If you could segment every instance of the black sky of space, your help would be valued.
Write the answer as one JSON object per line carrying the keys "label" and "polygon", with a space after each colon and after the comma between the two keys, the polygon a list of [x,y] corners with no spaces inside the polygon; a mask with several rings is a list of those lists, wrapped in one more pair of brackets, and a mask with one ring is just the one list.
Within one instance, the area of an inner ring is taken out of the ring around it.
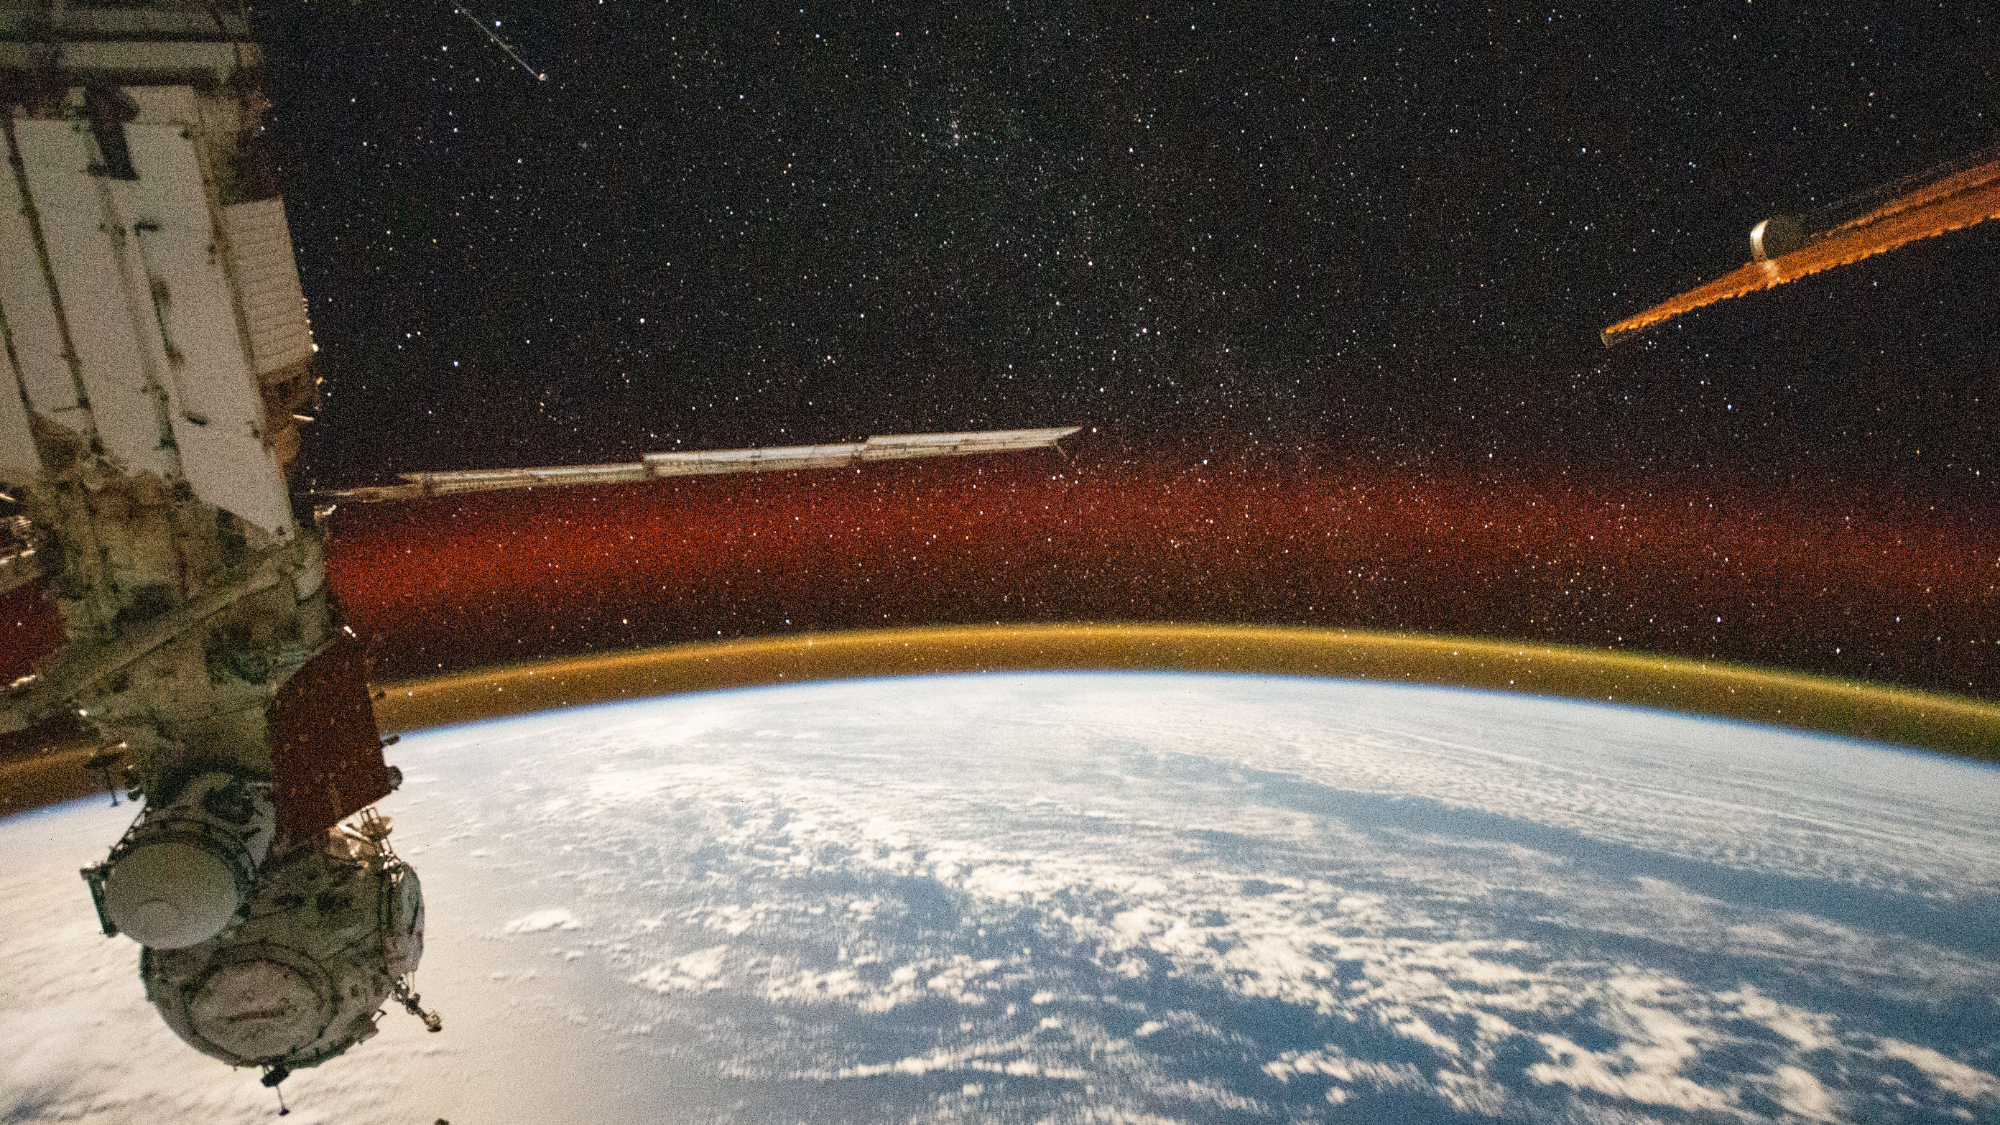
{"label": "black sky of space", "polygon": [[1990,144],[2000,133],[2000,23],[1980,4],[1815,11],[1779,4],[1587,7],[1227,4],[744,5],[502,0],[474,8],[551,78],[533,82],[443,3],[393,6],[335,0],[262,10],[277,108],[270,123],[330,394],[308,450],[320,484],[351,484],[410,469],[617,459],[648,449],[783,444],[900,431],[1088,422],[1129,450],[1174,443],[1283,454],[1311,448],[1407,467],[1436,462],[1631,472],[1704,470],[1792,487],[1917,487],[1955,503],[1992,505],[2000,468],[1999,235],[1974,229],[1695,315],[1636,345],[1604,352],[1597,329],[1743,261],[1748,227],[1770,212],[1804,210]]}

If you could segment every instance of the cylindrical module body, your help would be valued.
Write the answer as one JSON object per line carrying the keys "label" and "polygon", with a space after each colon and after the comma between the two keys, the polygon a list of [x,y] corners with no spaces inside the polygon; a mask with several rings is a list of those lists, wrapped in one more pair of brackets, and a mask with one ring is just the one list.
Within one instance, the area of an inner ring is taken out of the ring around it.
{"label": "cylindrical module body", "polygon": [[140,966],[148,997],[175,1033],[196,1049],[232,1065],[292,1069],[315,1065],[374,1035],[376,1015],[395,992],[398,979],[415,970],[422,950],[423,907],[420,887],[413,870],[337,837],[325,849],[297,849],[274,861],[263,874],[242,922],[217,940],[182,949],[146,949]]}
{"label": "cylindrical module body", "polygon": [[258,866],[268,853],[274,836],[275,812],[268,786],[219,771],[197,776],[167,805],[149,808],[103,864],[84,871],[98,897],[106,930],[125,933],[149,948],[174,949],[206,942],[224,929],[250,897]]}

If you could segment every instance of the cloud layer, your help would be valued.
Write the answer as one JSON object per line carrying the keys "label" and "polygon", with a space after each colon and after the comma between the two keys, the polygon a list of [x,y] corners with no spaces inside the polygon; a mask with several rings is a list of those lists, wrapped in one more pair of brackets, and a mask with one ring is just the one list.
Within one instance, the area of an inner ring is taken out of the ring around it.
{"label": "cloud layer", "polygon": [[[1268,1120],[1395,1112],[1432,1120],[1957,1120],[2000,1112],[2000,963],[1980,934],[2000,901],[2000,770],[1826,739],[1617,709],[1468,693],[1248,678],[1070,675],[837,684],[676,699],[442,731],[403,740],[397,838],[432,898],[426,997],[446,1008],[447,1032],[428,1043],[395,1029],[309,1077],[343,1111],[393,1095],[451,1113],[509,1104],[441,1073],[490,1073],[503,1092],[574,1054],[577,1113],[706,1106],[697,1117],[784,1118],[806,1103],[829,1119]],[[127,1053],[150,1077],[96,1080],[53,1066],[1,1083],[0,1120],[42,1120],[140,1084],[171,1100],[202,1063],[154,1022],[147,1047]],[[105,968],[85,987],[50,978],[24,1013],[0,1015],[0,1044],[91,1025],[103,997],[120,997],[120,1028],[150,1018],[129,971]],[[7,982],[60,956],[0,935]],[[335,1078],[375,1067],[373,1088]]]}

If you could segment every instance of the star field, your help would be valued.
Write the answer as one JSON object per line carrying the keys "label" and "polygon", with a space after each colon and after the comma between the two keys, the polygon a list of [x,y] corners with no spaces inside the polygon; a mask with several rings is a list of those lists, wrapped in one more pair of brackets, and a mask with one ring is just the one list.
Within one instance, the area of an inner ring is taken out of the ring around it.
{"label": "star field", "polygon": [[[273,63],[266,142],[279,159],[326,392],[304,462],[318,487],[384,482],[397,471],[620,460],[648,451],[854,440],[876,433],[1083,423],[1070,467],[954,464],[839,482],[796,480],[362,514],[335,538],[336,587],[382,630],[396,666],[888,621],[1161,617],[1437,629],[1745,659],[1992,695],[2000,628],[2000,442],[2000,233],[1979,227],[1695,314],[1615,352],[1597,346],[1597,329],[1742,262],[1749,226],[1771,213],[1802,212],[1994,143],[2000,108],[1993,15],[1974,3],[1820,12],[1766,2],[1633,11],[1576,6],[975,4],[945,9],[853,4],[742,6],[504,0],[474,10],[549,80],[534,81],[449,7],[310,2],[260,12]],[[870,534],[831,554],[745,543],[736,512],[805,519],[836,492]],[[380,551],[432,544],[505,574],[428,606],[401,577],[369,577]],[[679,577],[614,619],[612,604],[655,565],[607,527],[680,527]],[[995,474],[1078,506],[1064,526],[1015,503],[1002,521],[964,516]],[[527,528],[545,536],[559,586],[518,585]],[[985,538],[932,566],[924,544]],[[444,644],[452,620],[483,631],[477,645]]]}
{"label": "star field", "polygon": [[[1095,421],[1126,433],[1172,426],[1230,444],[1277,438],[1294,445],[1434,430],[1410,445],[1445,456],[1535,441],[1675,445],[1654,457],[1740,456],[1756,430],[1806,425],[1803,444],[1839,443],[1854,422],[1903,429],[1992,386],[1991,239],[1985,234],[1673,331],[1648,352],[1598,353],[1595,328],[1740,260],[1745,230],[1770,211],[1805,208],[1988,143],[1994,128],[1990,21],[1974,8],[1871,19],[1732,8],[1638,15],[1534,7],[1483,13],[1390,4],[1248,14],[1208,3],[1135,9],[994,3],[941,13],[836,5],[722,8],[616,3],[498,5],[480,13],[552,79],[536,84],[448,11],[306,4],[268,16],[281,58],[273,122],[332,397],[314,457],[326,474],[610,457],[641,449],[847,438],[874,431]],[[1886,280],[1894,336],[1841,315]],[[1923,352],[1957,377],[1912,387],[1903,372]],[[1793,385],[1736,401],[1711,389],[1738,378]],[[1869,374],[1894,369],[1902,393],[1878,401]],[[1695,409],[1701,433],[1653,436]]]}

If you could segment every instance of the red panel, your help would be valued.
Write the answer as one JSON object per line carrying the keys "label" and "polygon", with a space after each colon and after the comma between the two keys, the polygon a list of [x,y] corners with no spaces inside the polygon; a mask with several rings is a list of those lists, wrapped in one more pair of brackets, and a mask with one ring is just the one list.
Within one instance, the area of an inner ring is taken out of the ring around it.
{"label": "red panel", "polygon": [[40,582],[30,582],[0,595],[0,687],[30,672],[34,666],[60,648],[64,639],[64,627],[59,611]]}
{"label": "red panel", "polygon": [[315,840],[341,820],[390,794],[391,786],[367,685],[366,644],[344,633],[280,688],[268,714],[272,739],[279,841],[288,844]]}

